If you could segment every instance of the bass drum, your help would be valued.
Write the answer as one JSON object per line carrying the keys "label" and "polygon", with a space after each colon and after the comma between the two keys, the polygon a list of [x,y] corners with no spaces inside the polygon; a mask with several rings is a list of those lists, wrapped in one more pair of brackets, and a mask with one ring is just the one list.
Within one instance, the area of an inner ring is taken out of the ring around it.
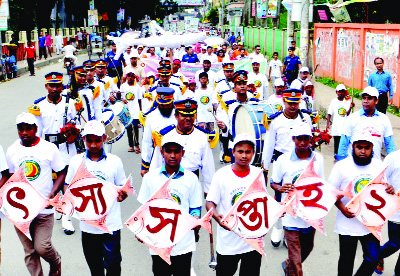
{"label": "bass drum", "polygon": [[248,103],[241,105],[237,106],[233,114],[232,132],[234,137],[239,134],[246,133],[250,135],[254,138],[256,142],[255,153],[252,164],[256,166],[261,166],[262,160],[262,155],[264,138],[266,131],[262,121],[266,109],[276,110],[271,104],[267,103]]}
{"label": "bass drum", "polygon": [[113,111],[109,109],[105,109],[102,114],[102,123],[104,124],[106,132],[107,137],[106,142],[110,144],[115,142],[119,140],[123,135],[125,133],[125,129],[124,125],[120,122],[119,117],[114,115]]}

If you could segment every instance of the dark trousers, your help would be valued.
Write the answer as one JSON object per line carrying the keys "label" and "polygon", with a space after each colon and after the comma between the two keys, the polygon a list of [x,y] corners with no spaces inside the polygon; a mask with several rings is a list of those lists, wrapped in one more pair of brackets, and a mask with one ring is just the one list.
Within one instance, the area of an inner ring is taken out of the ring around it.
{"label": "dark trousers", "polygon": [[333,136],[334,140],[334,154],[337,155],[340,142],[340,140],[341,136]]}
{"label": "dark trousers", "polygon": [[339,235],[339,241],[340,253],[338,265],[338,276],[352,276],[353,274],[354,261],[357,249],[358,240],[361,243],[363,251],[363,262],[354,276],[367,276],[373,274],[378,263],[380,250],[380,244],[378,239],[372,234],[369,234],[364,236],[355,236]]}
{"label": "dark trousers", "polygon": [[388,104],[388,97],[387,93],[380,93],[379,96],[379,101],[376,106],[376,109],[380,112],[386,114],[386,112]]}
{"label": "dark trousers", "polygon": [[47,54],[46,47],[39,47],[39,59],[43,58],[42,57],[43,55],[46,60],[47,58]]}
{"label": "dark trousers", "polygon": [[171,265],[165,262],[160,256],[156,255],[152,255],[152,259],[153,263],[152,265],[152,269],[154,276],[190,276],[191,264],[192,252],[181,255],[173,256],[170,257]]}
{"label": "dark trousers", "polygon": [[307,258],[313,249],[314,243],[315,229],[311,228],[301,229],[301,231],[289,230],[285,228],[285,236],[288,249],[288,258],[285,262],[287,269],[288,275],[293,276],[303,276],[302,264]]}
{"label": "dark trousers", "polygon": [[222,255],[217,253],[217,259],[216,276],[232,276],[236,273],[239,261],[241,261],[239,276],[244,276],[248,275],[255,276],[260,275],[260,270],[262,255],[255,250],[246,253],[234,255]]}
{"label": "dark trousers", "polygon": [[[387,257],[393,254],[399,250],[400,248],[400,224],[389,221],[388,224],[388,229],[389,241],[384,244],[381,248],[379,259],[382,259]],[[399,256],[396,263],[395,270],[395,275],[400,275],[400,254]]]}
{"label": "dark trousers", "polygon": [[121,263],[122,257],[121,257],[120,234],[120,230],[112,232],[114,234],[93,234],[82,232],[82,242],[83,252],[87,263],[91,272],[91,276],[117,276],[121,275]]}
{"label": "dark trousers", "polygon": [[223,148],[224,156],[231,156],[231,153],[229,149],[229,137],[224,137],[220,136],[219,138],[221,143],[222,143]]}
{"label": "dark trousers", "polygon": [[139,121],[138,119],[134,119],[132,124],[128,126],[127,130],[128,142],[129,146],[131,147],[135,146],[139,146],[139,132],[138,125]]}
{"label": "dark trousers", "polygon": [[34,58],[27,58],[28,69],[29,69],[31,75],[33,75],[35,73],[34,66]]}

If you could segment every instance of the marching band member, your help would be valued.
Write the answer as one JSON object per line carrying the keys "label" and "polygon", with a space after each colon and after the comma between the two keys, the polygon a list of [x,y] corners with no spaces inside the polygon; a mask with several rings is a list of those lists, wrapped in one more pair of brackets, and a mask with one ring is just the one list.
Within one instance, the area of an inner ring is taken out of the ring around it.
{"label": "marching band member", "polygon": [[154,86],[155,75],[154,74],[152,71],[149,71],[146,75],[146,77],[142,83],[143,90],[142,101],[142,111],[143,113],[147,113],[149,111],[153,104],[154,100],[152,93],[150,91]]}
{"label": "marching band member", "polygon": [[[302,122],[295,125],[290,135],[294,144],[294,149],[283,154],[275,163],[271,179],[271,188],[283,194],[283,200],[286,196],[286,194],[294,189],[294,184],[296,180],[307,166],[312,158],[315,157],[315,172],[322,178],[324,178],[324,164],[322,155],[311,150],[310,143],[312,135],[310,127],[306,122]],[[312,251],[314,244],[315,228],[310,225],[299,217],[295,218],[287,212],[282,219],[288,251],[288,259],[282,263],[282,267],[286,275],[299,276],[303,276],[302,264]]]}
{"label": "marching band member", "polygon": [[[269,125],[265,135],[262,157],[262,164],[264,171],[264,175],[267,181],[270,163],[276,161],[283,153],[290,152],[294,149],[294,143],[292,139],[291,131],[299,124],[302,122],[308,123],[311,130],[311,120],[308,114],[303,113],[299,109],[301,98],[301,90],[293,89],[286,89],[283,93],[283,97],[284,109],[274,114],[272,121]],[[283,237],[283,230],[281,226],[281,220],[279,220],[273,227],[271,235],[271,242],[274,247],[278,247]],[[275,191],[275,198],[279,203],[281,200],[281,194],[279,191]]]}
{"label": "marching band member", "polygon": [[[60,152],[54,144],[42,139],[36,135],[38,130],[38,124],[36,118],[33,114],[24,112],[17,116],[16,122],[19,138],[7,150],[6,156],[10,174],[14,174],[22,163],[26,162],[26,173],[28,181],[45,197],[51,199],[61,190],[64,184],[66,172],[65,165],[61,156]],[[34,218],[30,225],[31,240],[26,235],[16,228],[17,234],[24,248],[25,254],[25,263],[31,276],[42,276],[43,272],[40,258],[42,257],[50,266],[49,276],[61,276],[61,257],[54,247],[51,240],[54,222],[54,210],[45,208]],[[52,171],[56,171],[57,177],[53,184],[52,175]]]}
{"label": "marching band member", "polygon": [[[64,163],[68,166],[70,159],[77,154],[76,140],[72,143],[67,143],[65,135],[68,131],[64,132],[64,127],[71,121],[75,121],[77,113],[82,108],[82,103],[80,98],[72,99],[70,93],[62,93],[63,89],[63,73],[51,72],[45,75],[46,82],[45,87],[48,92],[48,95],[40,98],[35,101],[33,106],[28,108],[29,112],[36,116],[38,129],[37,134],[38,138],[44,136],[45,140],[55,144],[59,150]],[[65,215],[62,218],[62,226],[66,235],[74,234],[75,230],[69,216]],[[78,130],[73,134],[78,138]],[[73,125],[68,126],[73,128]]]}
{"label": "marching band member", "polygon": [[86,78],[87,86],[92,87],[93,97],[93,103],[96,110],[98,110],[98,115],[102,110],[104,106],[104,105],[109,99],[105,98],[106,94],[105,89],[105,84],[95,78],[95,66],[96,62],[91,60],[88,60],[82,63],[85,67],[87,73]]}
{"label": "marching band member", "polygon": [[134,152],[138,154],[140,153],[139,140],[139,127],[138,129],[139,121],[139,113],[141,110],[143,89],[137,82],[137,78],[133,69],[128,69],[125,76],[126,82],[123,83],[120,88],[120,96],[123,102],[126,104],[130,114],[133,119],[132,125],[131,123],[126,130],[127,132],[129,147],[128,152]]}
{"label": "marching band member", "polygon": [[[185,143],[182,136],[177,134],[164,137],[161,146],[161,154],[164,159],[164,163],[162,166],[152,170],[144,176],[138,197],[138,201],[143,204],[164,184],[171,175],[174,175],[169,184],[170,193],[174,196],[181,207],[191,214],[195,218],[199,219],[202,203],[202,190],[197,176],[189,170],[185,169],[181,164],[182,159],[185,153]],[[181,241],[174,246],[171,252],[171,266],[166,262],[151,249],[150,252],[152,259],[152,271],[155,276],[167,276],[190,275],[192,254],[196,251],[195,237],[193,231],[189,231]]]}
{"label": "marching band member", "polygon": [[[116,201],[111,207],[106,220],[106,226],[112,233],[105,232],[84,222],[80,221],[80,228],[82,233],[82,237],[81,241],[84,255],[92,276],[103,275],[121,275],[121,245],[120,241],[121,235],[120,233],[123,226],[121,216],[120,202],[127,198],[127,193],[121,190]],[[77,155],[72,158],[65,181],[66,185],[70,184],[74,176],[83,160],[89,172],[98,177],[116,186],[122,186],[126,181],[125,173],[121,159],[115,155],[106,152],[103,148],[103,144],[106,140],[105,127],[100,121],[92,120],[87,123],[83,131],[83,137],[87,149],[84,154]]]}
{"label": "marching band member", "polygon": [[[214,161],[208,138],[208,131],[195,125],[194,124],[198,106],[196,101],[189,99],[179,101],[174,103],[175,111],[176,124],[170,125],[159,131],[163,140],[170,136],[181,136],[179,139],[184,143],[185,151],[181,164],[184,168],[193,172],[198,176],[200,172],[203,177],[204,185],[204,192],[207,193],[213,174],[214,176],[215,168]],[[161,167],[163,160],[160,152],[155,151],[150,164],[150,169]]]}
{"label": "marching band member", "polygon": [[[336,217],[335,231],[339,236],[339,246],[340,254],[338,264],[338,275],[348,276],[347,275],[365,276],[372,275],[378,263],[380,250],[380,243],[378,239],[356,218],[354,213],[350,212],[345,205],[351,200],[344,196],[335,203],[338,210]],[[344,190],[352,182],[351,190],[355,193],[359,193],[367,183],[374,179],[383,169],[383,164],[381,160],[377,158],[373,158],[373,149],[374,137],[367,131],[359,131],[352,138],[352,155],[341,161],[336,163],[331,172],[328,181],[335,188]],[[363,251],[363,262],[355,274],[353,274],[354,261],[357,249],[358,240],[360,241]],[[394,194],[393,186],[389,186],[386,190],[389,193]]]}
{"label": "marching band member", "polygon": [[144,176],[149,170],[151,159],[153,155],[153,151],[159,146],[154,146],[154,141],[156,137],[156,132],[157,132],[169,125],[174,124],[176,120],[173,113],[174,107],[173,103],[175,90],[170,87],[157,87],[156,91],[157,93],[155,100],[157,104],[150,112],[147,116],[143,134],[142,143],[142,154],[141,171],[141,175]]}
{"label": "marching band member", "polygon": [[110,96],[114,95],[119,92],[119,89],[117,85],[118,81],[117,77],[113,78],[105,73],[107,73],[107,64],[105,60],[104,59],[100,59],[96,61],[95,70],[96,76],[96,80],[97,80],[104,83],[105,92],[104,97],[108,102],[109,103],[111,103],[107,100],[111,97]]}
{"label": "marching band member", "polygon": [[207,211],[213,208],[213,216],[218,224],[217,233],[217,259],[216,276],[234,276],[238,266],[238,262],[241,261],[239,276],[251,275],[254,276],[260,275],[261,260],[262,256],[252,247],[235,233],[226,228],[221,221],[241,195],[251,184],[259,174],[261,170],[251,165],[250,164],[255,153],[256,142],[250,135],[243,133],[236,136],[233,142],[233,148],[232,153],[236,162],[231,165],[228,165],[220,169],[215,173],[206,198],[206,207]]}

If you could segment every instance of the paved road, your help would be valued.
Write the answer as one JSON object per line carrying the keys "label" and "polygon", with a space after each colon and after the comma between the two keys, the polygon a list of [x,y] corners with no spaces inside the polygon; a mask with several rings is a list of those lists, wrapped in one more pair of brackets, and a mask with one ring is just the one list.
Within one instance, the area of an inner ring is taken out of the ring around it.
{"label": "paved road", "polygon": [[[34,100],[47,94],[44,88],[44,74],[53,71],[65,72],[60,63],[37,69],[35,77],[31,77],[27,74],[8,82],[0,84],[0,128],[2,132],[0,143],[5,150],[18,138],[16,129],[14,125],[16,116],[30,106]],[[338,237],[333,231],[336,211],[334,207],[325,221],[325,227],[327,236],[317,233],[315,239],[315,248],[304,264],[305,275],[311,276],[324,275],[330,276],[336,275],[338,255]],[[62,258],[63,275],[70,276],[90,274],[82,253],[79,231],[71,236],[64,235],[60,221],[56,221],[53,233],[53,241]],[[137,242],[132,233],[124,227],[122,231],[122,275],[137,275],[144,276],[151,275],[151,260],[147,247]],[[2,241],[1,245],[3,254],[1,272],[4,276],[23,276],[28,274],[24,264],[24,259],[23,249],[18,239],[13,226],[7,219],[2,220]],[[134,187],[138,191],[141,183],[140,170],[140,155],[127,152],[127,139],[126,136],[113,146],[113,153],[121,157],[127,174],[131,173],[134,178]],[[283,275],[281,268],[281,262],[287,257],[287,250],[282,247],[276,249],[271,246],[268,234],[265,240],[265,246],[267,257],[262,260],[262,275],[272,275],[276,276]],[[207,267],[210,259],[208,234],[202,228],[196,259],[195,270],[199,276],[216,275]],[[334,90],[325,86],[318,84],[317,88],[318,100],[326,109],[331,99],[335,96]],[[122,218],[124,222],[139,206],[136,197],[132,196],[122,203]],[[322,153],[325,157],[325,174],[327,178],[333,165],[333,145],[322,146]],[[385,264],[386,268],[384,275],[392,275],[397,256],[388,258]],[[397,117],[391,117],[392,122],[395,126],[395,135],[399,134],[399,121]],[[357,269],[362,259],[362,253],[359,247],[355,266]],[[383,228],[384,240],[387,240],[387,229]],[[87,56],[79,56],[79,62],[83,62]],[[45,276],[49,268],[44,261]],[[78,222],[74,219],[74,225],[78,230]],[[214,150],[216,161],[218,151]],[[222,166],[216,162],[217,169]],[[397,139],[395,144],[400,145]],[[357,102],[358,108],[361,103]]]}

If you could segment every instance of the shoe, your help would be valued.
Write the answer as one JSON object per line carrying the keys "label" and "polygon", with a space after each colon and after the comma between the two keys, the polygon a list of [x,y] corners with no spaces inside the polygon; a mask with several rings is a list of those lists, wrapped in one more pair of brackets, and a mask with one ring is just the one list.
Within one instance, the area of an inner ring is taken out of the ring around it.
{"label": "shoe", "polygon": [[378,261],[377,268],[376,266],[375,272],[380,275],[383,274],[384,270],[384,259],[382,259]]}
{"label": "shoe", "polygon": [[62,218],[62,226],[65,234],[68,235],[72,235],[75,231],[74,227],[71,221],[69,216],[63,215]]}
{"label": "shoe", "polygon": [[141,152],[141,151],[139,146],[135,146],[135,150],[134,150],[136,154],[140,154]]}
{"label": "shoe", "polygon": [[55,267],[54,269],[50,268],[49,276],[61,276],[61,262],[58,267],[57,265],[56,269]]}
{"label": "shoe", "polygon": [[284,272],[284,274],[285,276],[288,275],[287,272],[287,267],[285,261],[284,262],[283,261],[281,265]]}
{"label": "shoe", "polygon": [[231,157],[229,156],[224,156],[223,158],[223,162],[226,163],[231,163]]}
{"label": "shoe", "polygon": [[283,228],[279,229],[274,226],[272,230],[271,237],[271,244],[275,247],[279,247],[280,244],[282,239],[283,233]]}
{"label": "shoe", "polygon": [[134,152],[135,151],[133,147],[129,147],[128,150],[128,152]]}

